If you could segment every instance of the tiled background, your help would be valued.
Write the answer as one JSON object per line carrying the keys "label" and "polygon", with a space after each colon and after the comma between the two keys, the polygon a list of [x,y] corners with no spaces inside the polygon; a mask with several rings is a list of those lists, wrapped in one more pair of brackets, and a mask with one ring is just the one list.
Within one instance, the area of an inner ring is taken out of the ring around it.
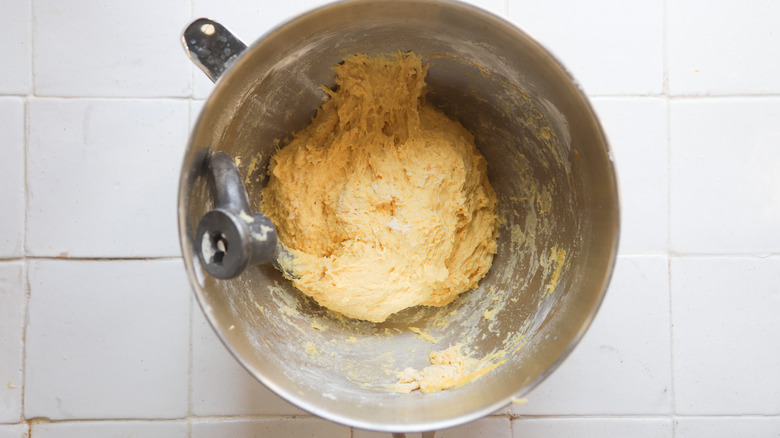
{"label": "tiled background", "polygon": [[[383,436],[327,423],[288,405],[246,375],[216,339],[192,299],[178,250],[175,216],[177,174],[189,127],[212,86],[185,58],[178,37],[188,20],[205,15],[219,20],[250,42],[281,20],[317,4],[319,0],[158,0],[114,1],[0,0],[0,55],[0,131],[2,139],[0,166],[0,411],[0,438],[121,437],[307,436],[368,438]],[[436,437],[604,437],[780,437],[780,27],[780,2],[765,0],[568,0],[473,0],[477,4],[511,20],[540,39],[567,64],[592,98],[614,147],[622,190],[623,232],[616,274],[601,312],[585,339],[558,371],[527,397],[529,402],[468,425],[437,433]]]}

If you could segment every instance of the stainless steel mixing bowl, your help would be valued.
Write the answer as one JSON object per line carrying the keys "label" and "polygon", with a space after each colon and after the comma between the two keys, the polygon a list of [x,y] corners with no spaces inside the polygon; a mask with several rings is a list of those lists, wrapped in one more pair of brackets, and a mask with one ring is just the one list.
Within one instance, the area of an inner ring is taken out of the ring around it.
{"label": "stainless steel mixing bowl", "polygon": [[[206,51],[218,80],[195,125],[183,163],[178,198],[179,227],[182,252],[197,300],[215,331],[236,359],[257,379],[286,400],[318,416],[355,427],[392,432],[421,431],[450,427],[490,414],[531,389],[555,369],[580,340],[593,319],[604,296],[615,262],[619,230],[618,196],[613,163],[604,133],[586,97],[561,64],[533,39],[504,20],[470,6],[452,2],[409,0],[388,1],[360,0],[327,5],[282,24],[244,50],[240,43],[225,50],[242,54],[223,63],[218,52]],[[324,309],[302,295],[270,265],[251,267],[235,280],[217,280],[205,274],[195,254],[193,234],[202,215],[211,208],[213,195],[205,174],[205,158],[213,151],[224,151],[236,157],[253,207],[257,210],[270,156],[291,134],[305,126],[325,97],[321,87],[335,84],[331,68],[347,55],[360,52],[375,54],[415,50],[430,65],[425,99],[468,128],[488,162],[488,175],[499,196],[501,221],[498,248],[491,270],[478,287],[444,308],[418,308],[405,311],[380,324],[347,320]],[[457,344],[492,370],[476,380],[442,392],[401,394],[391,391],[396,372],[408,366],[422,368],[428,364],[428,353]],[[234,41],[220,27],[201,23],[201,31],[228,43]]]}

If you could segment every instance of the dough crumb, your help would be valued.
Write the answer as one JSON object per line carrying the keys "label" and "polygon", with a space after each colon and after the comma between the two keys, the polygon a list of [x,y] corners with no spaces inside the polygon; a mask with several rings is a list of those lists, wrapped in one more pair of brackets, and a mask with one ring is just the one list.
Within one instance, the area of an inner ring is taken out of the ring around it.
{"label": "dough crumb", "polygon": [[440,391],[464,384],[473,378],[472,374],[476,369],[479,363],[476,359],[470,358],[462,354],[460,350],[460,344],[441,351],[430,352],[429,358],[431,365],[419,371],[409,366],[398,374],[398,382],[394,387],[395,392],[408,393],[418,389],[424,393],[428,393]]}
{"label": "dough crumb", "polygon": [[527,398],[520,398],[512,397],[511,401],[513,405],[523,405],[528,403],[528,402]]}
{"label": "dough crumb", "polygon": [[262,192],[262,210],[275,222],[280,240],[289,248],[293,259],[284,261],[294,286],[326,307],[351,318],[380,322],[397,311],[416,306],[445,306],[461,293],[475,288],[490,268],[497,246],[497,197],[487,177],[487,162],[475,146],[473,136],[463,127],[423,100],[427,67],[415,52],[380,56],[352,55],[335,67],[337,88],[325,89],[330,98],[319,108],[310,125],[294,135],[291,141],[270,159],[268,184]]}

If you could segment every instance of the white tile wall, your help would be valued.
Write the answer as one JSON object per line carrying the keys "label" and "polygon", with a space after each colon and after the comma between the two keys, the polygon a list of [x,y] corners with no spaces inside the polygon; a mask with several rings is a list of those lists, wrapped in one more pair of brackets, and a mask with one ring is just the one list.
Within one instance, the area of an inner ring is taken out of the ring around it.
{"label": "white tile wall", "polygon": [[34,423],[31,430],[31,435],[36,438],[68,438],[72,437],[87,438],[141,437],[148,438],[186,438],[188,434],[188,427],[186,422],[180,421],[163,422],[125,421],[103,421],[97,422],[88,421],[84,422],[58,423]]}
{"label": "white tile wall", "polygon": [[181,418],[187,415],[190,303],[190,292],[181,260],[104,261],[36,260],[29,263],[28,272],[30,295],[26,341],[24,410],[26,418],[43,417],[51,419]]}
{"label": "white tile wall", "polygon": [[23,263],[19,261],[12,262],[0,262],[0,423],[13,423],[22,420],[22,398],[23,376],[22,369],[23,337],[26,296],[26,289],[23,277]]}
{"label": "white tile wall", "polygon": [[[184,56],[179,37],[189,19],[206,16],[220,21],[248,43],[286,19],[324,1],[259,2],[255,0],[141,0],[134,2],[27,0],[0,0],[2,71],[0,75],[0,297],[0,438],[269,436],[390,437],[318,420],[279,399],[252,379],[225,351],[193,301],[179,255],[175,206],[178,172],[189,129],[213,85]],[[777,20],[780,3],[762,0],[742,2],[690,0],[617,1],[470,0],[528,30],[560,58],[590,94],[613,147],[620,184],[623,219],[619,262],[607,298],[591,330],[562,367],[518,404],[473,423],[437,433],[435,437],[677,437],[778,437],[780,424],[780,349],[776,348],[780,313],[780,94]]]}
{"label": "white tile wall", "polygon": [[780,98],[755,98],[674,99],[670,107],[671,156],[670,236],[672,249],[678,252],[693,253],[777,253],[780,249],[780,235],[777,231],[780,215],[780,134],[777,122],[780,117]]}
{"label": "white tile wall", "polygon": [[249,374],[230,354],[207,322],[199,306],[195,305],[193,313],[192,338],[192,398],[191,403],[193,416],[243,415],[305,415],[305,412],[291,405],[267,389]]}
{"label": "white tile wall", "polygon": [[[435,438],[469,438],[481,436],[495,438],[512,438],[512,433],[509,418],[492,416],[484,418],[456,427],[441,430],[434,432]],[[388,433],[380,433],[361,430],[353,429],[352,438],[390,438],[392,434]],[[432,438],[429,433],[408,433],[405,438]]]}
{"label": "white tile wall", "polygon": [[777,18],[780,14],[780,2],[760,0],[749,0],[742,2],[695,0],[677,0],[667,2],[669,92],[675,95],[718,95],[779,93],[780,83],[776,80],[780,74],[780,65],[771,49],[780,45],[780,35],[777,31]]}
{"label": "white tile wall", "polygon": [[3,136],[2,155],[0,162],[0,187],[4,187],[0,194],[0,203],[3,207],[0,212],[0,258],[19,258],[22,254],[22,245],[24,234],[24,216],[25,202],[24,167],[25,133],[24,102],[21,98],[11,97],[0,97],[0,132]]}
{"label": "white tile wall", "polygon": [[508,418],[502,418],[488,417],[457,427],[438,431],[434,434],[438,438],[469,438],[479,436],[483,436],[497,438],[512,438],[510,426],[510,422]]}
{"label": "white tile wall", "polygon": [[[352,438],[392,438],[392,434],[388,433],[384,433],[357,429],[352,429]],[[422,438],[422,433],[407,433],[405,438]]]}
{"label": "white tile wall", "polygon": [[204,420],[195,420],[191,426],[191,438],[230,437],[268,437],[333,438],[349,438],[351,433],[349,428],[319,419],[309,418],[261,418],[253,419],[220,420],[216,421]]}
{"label": "white tile wall", "polygon": [[600,438],[626,437],[637,438],[673,438],[672,422],[667,419],[647,419],[603,418],[566,418],[564,419],[520,419],[512,421],[513,438],[564,438],[577,437]]}
{"label": "white tile wall", "polygon": [[0,0],[0,10],[3,16],[3,24],[0,28],[0,51],[3,57],[3,71],[0,75],[0,94],[21,95],[26,95],[30,92],[32,78],[31,71],[31,41],[32,35],[31,0]]}
{"label": "white tile wall", "polygon": [[614,152],[620,192],[621,212],[621,231],[620,254],[658,254],[667,252],[668,240],[668,153],[667,128],[667,102],[660,98],[597,98],[593,101]]}
{"label": "white tile wall", "polygon": [[176,192],[181,159],[187,140],[189,109],[185,100],[50,99],[32,99],[29,103],[29,139],[27,160],[28,192],[26,248],[28,255],[40,256],[99,257],[154,257],[179,255],[176,218]]}
{"label": "white tile wall", "polygon": [[593,324],[580,344],[558,370],[526,397],[528,403],[512,406],[512,412],[518,415],[597,415],[671,414],[671,377],[668,261],[666,256],[620,256],[609,291]]}
{"label": "white tile wall", "polygon": [[594,95],[632,95],[661,94],[664,86],[664,69],[663,54],[664,28],[663,1],[628,2],[619,0],[594,0],[590,1],[564,0],[553,3],[543,0],[528,0],[520,1],[508,0],[508,18],[540,41],[566,66],[581,83],[586,91]]}
{"label": "white tile wall", "polygon": [[180,33],[190,16],[190,2],[175,0],[138,0],[131,2],[106,2],[99,0],[86,0],[75,2],[63,2],[55,0],[34,0],[33,5],[35,24],[33,29],[34,53],[35,95],[42,96],[186,97],[190,94],[190,62],[182,55]]}
{"label": "white tile wall", "polygon": [[[201,111],[206,101],[200,100],[190,100],[190,128],[193,128],[198,119]],[[199,72],[195,72],[197,73],[205,77],[205,75],[203,75]]]}
{"label": "white tile wall", "polygon": [[738,415],[751,414],[780,415],[780,350],[778,342],[780,325],[780,257],[773,256],[768,258],[744,257],[691,257],[671,260],[671,282],[673,290],[673,355],[675,359],[674,382],[677,412],[689,415]]}
{"label": "white tile wall", "polygon": [[675,421],[675,437],[680,438],[730,438],[734,437],[745,438],[762,438],[777,437],[780,433],[780,418],[773,417],[705,418],[681,418]]}
{"label": "white tile wall", "polygon": [[27,424],[23,424],[5,425],[0,424],[0,438],[27,438],[29,435],[29,429]]}

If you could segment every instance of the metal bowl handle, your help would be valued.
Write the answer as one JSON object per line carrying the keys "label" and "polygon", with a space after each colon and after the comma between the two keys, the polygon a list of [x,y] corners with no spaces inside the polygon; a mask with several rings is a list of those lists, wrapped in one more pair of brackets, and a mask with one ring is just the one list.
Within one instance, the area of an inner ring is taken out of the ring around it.
{"label": "metal bowl handle", "polygon": [[214,82],[230,67],[247,48],[245,44],[219,23],[206,18],[200,18],[189,24],[182,35],[182,41],[185,51],[192,61]]}
{"label": "metal bowl handle", "polygon": [[233,278],[241,274],[247,267],[276,260],[277,240],[276,228],[270,218],[260,213],[251,213],[246,192],[233,158],[225,152],[214,152],[207,159],[208,172],[213,190],[216,207],[205,214],[201,219],[196,231],[194,245],[202,266],[211,276],[221,279]]}
{"label": "metal bowl handle", "polygon": [[[247,194],[233,158],[225,152],[216,152],[209,155],[206,160],[216,208],[206,213],[200,220],[195,237],[195,248],[202,265],[211,276],[221,279],[233,278],[241,274],[247,267],[275,260],[275,253],[278,240],[275,227],[269,217],[259,213],[251,213]],[[187,56],[215,83],[246,49],[246,45],[220,24],[207,18],[200,18],[189,24],[182,34],[182,42]]]}

